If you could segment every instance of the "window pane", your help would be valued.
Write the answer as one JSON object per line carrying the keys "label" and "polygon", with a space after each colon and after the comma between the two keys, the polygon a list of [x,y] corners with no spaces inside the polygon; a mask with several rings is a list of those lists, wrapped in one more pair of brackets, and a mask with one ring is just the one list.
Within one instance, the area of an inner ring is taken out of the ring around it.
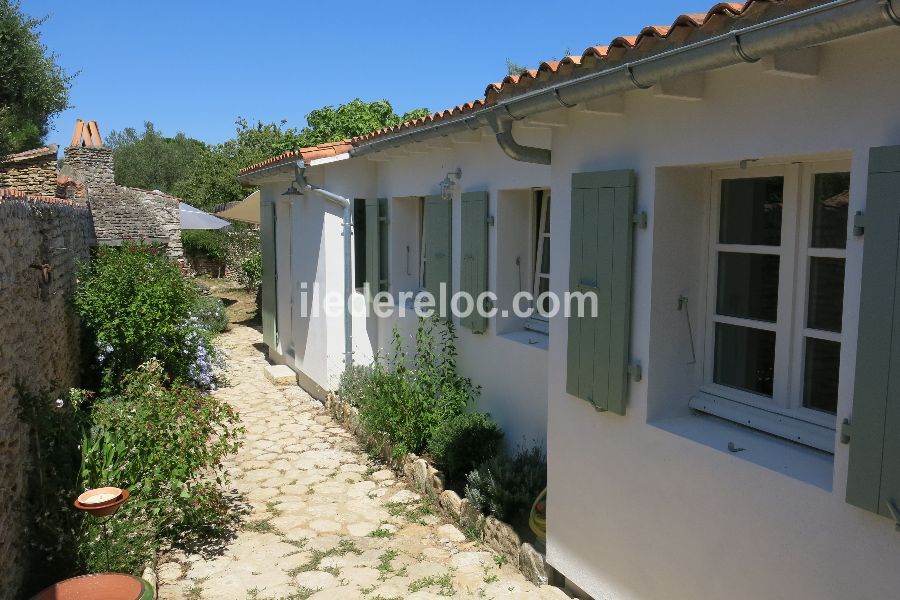
{"label": "window pane", "polygon": [[850,177],[849,173],[824,173],[815,175],[814,186],[813,209],[813,218],[810,245],[816,248],[846,248]]}
{"label": "window pane", "polygon": [[727,244],[766,245],[780,246],[782,215],[783,185],[783,177],[769,177],[728,180],[722,180],[721,197],[719,242]]}
{"label": "window pane", "polygon": [[843,286],[844,282],[845,260],[841,258],[810,257],[807,327],[815,329],[840,332],[842,328]]}
{"label": "window pane", "polygon": [[774,363],[776,334],[772,332],[720,323],[716,323],[715,348],[714,381],[720,384],[772,397],[773,391]]}
{"label": "window pane", "polygon": [[550,241],[549,237],[544,237],[542,241],[542,258],[540,268],[540,272],[545,274],[549,274],[550,270]]}
{"label": "window pane", "polygon": [[550,301],[549,296],[541,296],[549,291],[549,279],[545,277],[539,277],[538,288],[538,294],[540,298],[540,303],[538,307],[538,312],[542,315],[547,315],[550,310]]}
{"label": "window pane", "polygon": [[549,194],[544,199],[546,204],[545,223],[543,233],[548,234],[550,233],[550,218],[551,198]]}
{"label": "window pane", "polygon": [[834,414],[837,406],[840,354],[840,343],[820,339],[806,338],[804,376],[803,405],[806,407]]}
{"label": "window pane", "polygon": [[774,322],[777,318],[779,271],[780,257],[771,255],[719,252],[716,314]]}

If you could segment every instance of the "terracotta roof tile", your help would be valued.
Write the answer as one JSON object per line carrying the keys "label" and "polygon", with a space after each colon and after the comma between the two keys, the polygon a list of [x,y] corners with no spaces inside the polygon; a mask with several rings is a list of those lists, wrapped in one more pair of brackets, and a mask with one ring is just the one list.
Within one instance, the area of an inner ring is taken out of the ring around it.
{"label": "terracotta roof tile", "polygon": [[302,157],[307,161],[347,152],[357,145],[404,130],[447,120],[494,105],[499,99],[514,96],[536,86],[548,85],[552,82],[573,78],[588,72],[619,64],[627,58],[644,56],[669,47],[676,47],[688,40],[692,41],[703,35],[713,36],[732,26],[736,19],[752,18],[752,22],[766,19],[768,7],[776,7],[779,13],[801,10],[822,0],[748,0],[744,2],[723,2],[713,5],[706,13],[682,14],[675,18],[671,25],[645,26],[637,35],[616,37],[606,46],[599,45],[586,48],[580,55],[565,56],[562,60],[542,62],[537,69],[527,70],[521,74],[512,74],[486,87],[483,98],[398,125],[337,142],[287,152],[241,170],[241,174],[246,174],[273,164]]}
{"label": "terracotta roof tile", "polygon": [[25,151],[18,153],[9,155],[0,159],[0,163],[8,163],[24,161],[43,156],[56,155],[58,148],[56,145],[50,145]]}
{"label": "terracotta roof tile", "polygon": [[21,200],[44,203],[56,204],[60,204],[68,206],[78,207],[83,205],[68,199],[39,195],[31,195],[19,190],[15,188],[0,188],[0,202],[8,200]]}

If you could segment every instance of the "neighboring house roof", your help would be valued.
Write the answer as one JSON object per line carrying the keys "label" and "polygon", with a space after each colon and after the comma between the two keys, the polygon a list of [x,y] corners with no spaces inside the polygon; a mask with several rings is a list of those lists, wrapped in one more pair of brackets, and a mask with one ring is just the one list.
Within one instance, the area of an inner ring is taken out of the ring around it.
{"label": "neighboring house roof", "polygon": [[41,147],[6,156],[0,160],[0,163],[5,164],[30,161],[34,159],[52,155],[55,159],[58,149],[58,145],[51,145],[49,146]]}
{"label": "neighboring house roof", "polygon": [[157,190],[152,191],[121,186],[115,186],[111,193],[91,195],[88,201],[94,220],[97,239],[102,242],[136,239],[169,240],[175,230],[180,229],[179,199],[175,197]]}
{"label": "neighboring house roof", "polygon": [[482,98],[394,126],[340,141],[286,152],[240,170],[242,176],[270,166],[299,159],[305,162],[339,155],[372,141],[408,130],[452,120],[464,115],[473,114],[495,105],[501,100],[588,74],[613,68],[630,60],[650,55],[720,34],[748,23],[754,23],[796,12],[817,4],[822,4],[824,0],[749,0],[745,2],[726,2],[716,4],[705,13],[679,15],[670,26],[647,26],[636,35],[615,37],[607,46],[594,46],[586,48],[580,55],[567,56],[558,61],[543,62],[537,69],[528,70],[520,75],[509,75],[499,82],[488,85]]}

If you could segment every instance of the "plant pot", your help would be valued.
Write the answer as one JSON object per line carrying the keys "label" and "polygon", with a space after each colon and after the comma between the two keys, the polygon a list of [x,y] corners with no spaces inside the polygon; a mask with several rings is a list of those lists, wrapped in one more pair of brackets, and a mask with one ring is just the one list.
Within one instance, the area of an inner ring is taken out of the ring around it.
{"label": "plant pot", "polygon": [[[106,487],[88,490],[77,497],[74,503],[75,508],[82,511],[97,517],[109,516],[116,512],[121,504],[125,502],[129,496],[128,490],[112,487]],[[113,497],[101,502],[91,502],[91,498],[101,494],[113,494]]]}
{"label": "plant pot", "polygon": [[114,573],[106,573],[80,576],[65,580],[48,587],[33,597],[32,600],[154,600],[154,590],[150,583],[140,578],[130,575]]}

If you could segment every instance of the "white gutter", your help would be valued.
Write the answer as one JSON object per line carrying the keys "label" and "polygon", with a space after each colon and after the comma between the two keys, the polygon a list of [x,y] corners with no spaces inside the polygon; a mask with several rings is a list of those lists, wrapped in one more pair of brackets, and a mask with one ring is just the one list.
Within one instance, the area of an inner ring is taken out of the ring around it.
{"label": "white gutter", "polygon": [[391,136],[381,137],[353,148],[350,156],[359,156],[439,136],[490,126],[495,132],[498,144],[512,159],[543,164],[550,164],[551,150],[521,146],[512,138],[512,123],[533,115],[562,107],[569,108],[595,98],[637,89],[645,89],[666,79],[758,60],[765,56],[813,46],[900,24],[900,0],[832,0],[760,22],[740,27],[688,44],[647,56],[610,68],[602,68],[587,74],[501,100],[491,107],[452,120],[414,128]]}
{"label": "white gutter", "polygon": [[[315,194],[343,208],[342,236],[343,234],[344,258],[345,312],[344,316],[345,368],[352,366],[352,308],[351,304],[353,287],[352,272],[351,227],[352,223],[351,208],[351,201],[347,198],[309,183],[305,177],[306,165],[302,159],[295,162],[295,180],[301,190]],[[323,159],[317,164],[321,164],[325,161],[343,160],[336,157],[330,159]],[[311,165],[316,164],[316,161],[311,161]]]}

